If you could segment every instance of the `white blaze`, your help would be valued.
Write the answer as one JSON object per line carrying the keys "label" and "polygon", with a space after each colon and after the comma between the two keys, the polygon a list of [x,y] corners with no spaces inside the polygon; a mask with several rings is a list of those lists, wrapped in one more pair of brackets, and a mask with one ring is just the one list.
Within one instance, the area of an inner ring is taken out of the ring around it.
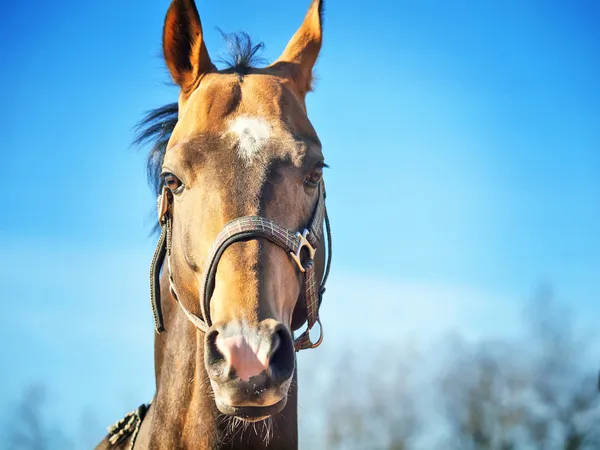
{"label": "white blaze", "polygon": [[238,140],[237,152],[239,157],[250,164],[257,154],[266,144],[270,138],[271,128],[267,121],[261,118],[255,118],[245,116],[236,118],[232,121],[229,128],[229,132],[234,134]]}

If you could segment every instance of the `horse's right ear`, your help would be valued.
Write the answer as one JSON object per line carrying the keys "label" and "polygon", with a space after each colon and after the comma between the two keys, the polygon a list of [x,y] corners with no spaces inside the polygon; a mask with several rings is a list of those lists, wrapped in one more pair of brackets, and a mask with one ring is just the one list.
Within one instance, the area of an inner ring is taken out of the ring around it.
{"label": "horse's right ear", "polygon": [[181,88],[183,92],[188,93],[195,89],[200,78],[206,73],[216,70],[210,59],[203,37],[201,22],[194,0],[173,0],[166,15],[163,31],[163,50],[165,61],[173,79]]}

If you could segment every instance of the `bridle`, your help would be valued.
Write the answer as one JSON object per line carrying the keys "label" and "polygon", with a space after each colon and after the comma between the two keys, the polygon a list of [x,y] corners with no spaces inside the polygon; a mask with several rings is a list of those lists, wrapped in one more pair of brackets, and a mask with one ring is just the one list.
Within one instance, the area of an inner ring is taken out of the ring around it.
{"label": "bridle", "polygon": [[[294,232],[265,217],[257,216],[246,216],[237,218],[227,223],[217,236],[211,248],[203,276],[200,295],[201,318],[187,309],[180,300],[176,290],[171,270],[172,208],[172,193],[167,187],[163,187],[162,193],[157,200],[158,216],[161,232],[150,268],[150,298],[156,332],[159,334],[165,330],[161,306],[160,285],[160,271],[166,255],[169,275],[170,291],[179,306],[193,325],[203,332],[207,332],[212,323],[210,315],[210,302],[215,286],[216,274],[219,262],[226,249],[233,243],[263,238],[279,246],[288,253],[304,277],[304,298],[307,315],[307,328],[294,341],[295,351],[318,347],[323,339],[323,332],[319,316],[320,307],[330,269],[332,250],[330,226],[325,204],[325,188],[322,180],[318,187],[318,198],[309,226],[301,232]],[[325,272],[319,285],[316,279],[314,256],[323,238],[323,222],[327,233],[327,253]],[[313,343],[309,333],[318,322],[320,334],[318,340]]]}

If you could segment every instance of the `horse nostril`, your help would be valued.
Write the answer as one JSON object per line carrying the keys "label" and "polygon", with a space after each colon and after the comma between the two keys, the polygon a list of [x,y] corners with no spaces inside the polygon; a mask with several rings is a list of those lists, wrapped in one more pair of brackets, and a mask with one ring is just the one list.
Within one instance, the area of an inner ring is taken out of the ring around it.
{"label": "horse nostril", "polygon": [[271,337],[271,347],[269,351],[269,359],[272,360],[272,359],[282,343],[282,337],[280,334],[284,330],[276,330]]}
{"label": "horse nostril", "polygon": [[224,360],[224,356],[218,348],[217,343],[218,331],[214,329],[206,333],[205,342],[205,351],[206,363],[209,365],[213,365]]}
{"label": "horse nostril", "polygon": [[295,363],[295,358],[293,342],[290,333],[283,327],[279,327],[272,336],[272,346],[269,359],[269,368],[274,381],[284,381],[290,378],[293,374]]}

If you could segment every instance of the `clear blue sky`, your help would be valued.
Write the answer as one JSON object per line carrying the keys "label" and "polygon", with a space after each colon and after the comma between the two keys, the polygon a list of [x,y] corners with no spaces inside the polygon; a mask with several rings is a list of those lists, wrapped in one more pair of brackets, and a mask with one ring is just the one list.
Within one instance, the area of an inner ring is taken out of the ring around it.
{"label": "clear blue sky", "polygon": [[[595,1],[327,1],[324,44],[317,70],[318,82],[308,101],[309,114],[322,141],[330,168],[326,175],[335,243],[334,269],[322,317],[329,332],[322,354],[336,351],[354,338],[398,342],[403,330],[421,337],[454,327],[474,336],[511,332],[523,304],[539,282],[550,282],[584,325],[600,317],[600,4]],[[3,197],[0,337],[4,343],[0,405],[11,405],[23,387],[35,381],[47,383],[56,419],[65,418],[75,428],[83,410],[93,411],[101,434],[104,427],[152,395],[152,321],[148,303],[147,270],[154,244],[151,232],[153,198],[145,180],[144,153],[131,150],[132,128],[144,111],[177,99],[159,55],[162,22],[169,3],[165,0],[43,1],[9,2],[4,8],[0,82],[2,152],[5,181]],[[226,51],[216,27],[229,31],[246,31],[266,44],[265,58],[274,61],[300,23],[309,2],[205,0],[198,3],[212,57]],[[300,364],[318,359],[300,356]]]}

